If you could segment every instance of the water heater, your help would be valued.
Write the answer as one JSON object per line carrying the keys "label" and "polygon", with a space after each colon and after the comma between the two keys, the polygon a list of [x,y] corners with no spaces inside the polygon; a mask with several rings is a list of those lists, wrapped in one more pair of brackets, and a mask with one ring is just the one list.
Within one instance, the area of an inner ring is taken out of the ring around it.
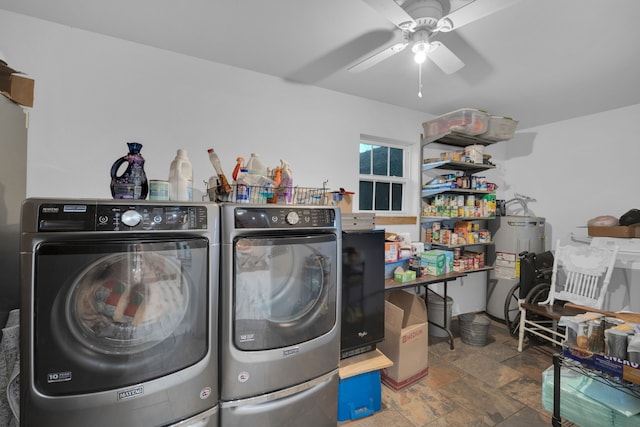
{"label": "water heater", "polygon": [[536,253],[545,252],[545,218],[526,216],[500,216],[494,221],[490,221],[489,225],[495,249],[495,256],[494,269],[490,271],[487,287],[487,299],[486,312],[493,317],[504,320],[504,307],[506,299],[512,287],[519,282],[519,253],[526,251]]}

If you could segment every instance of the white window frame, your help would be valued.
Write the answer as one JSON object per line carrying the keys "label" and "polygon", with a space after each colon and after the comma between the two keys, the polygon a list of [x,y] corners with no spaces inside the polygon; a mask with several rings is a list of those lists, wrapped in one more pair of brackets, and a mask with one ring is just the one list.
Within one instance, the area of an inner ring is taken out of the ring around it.
{"label": "white window frame", "polygon": [[[409,168],[411,164],[411,145],[402,141],[395,140],[387,138],[361,134],[358,149],[360,149],[360,144],[374,145],[392,148],[401,149],[403,153],[403,163],[402,167],[403,173],[402,177],[375,175],[373,173],[367,174],[360,174],[360,166],[358,162],[358,189],[361,181],[369,181],[390,183],[390,189],[392,184],[402,184],[402,189],[401,210],[375,210],[375,191],[373,195],[373,209],[364,211],[359,209],[359,198],[358,201],[358,210],[364,212],[369,212],[382,215],[401,215],[406,214],[408,207],[408,194],[411,190],[409,185],[411,176]],[[390,195],[390,209],[391,207],[391,193]]]}

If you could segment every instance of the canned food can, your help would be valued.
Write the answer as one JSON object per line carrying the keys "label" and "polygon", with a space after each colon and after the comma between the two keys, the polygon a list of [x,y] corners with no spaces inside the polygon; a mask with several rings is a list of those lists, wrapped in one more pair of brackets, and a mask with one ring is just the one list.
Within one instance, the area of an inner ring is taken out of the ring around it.
{"label": "canned food can", "polygon": [[455,246],[456,244],[457,246],[459,242],[458,238],[458,234],[454,232],[452,232],[450,238],[450,245]]}
{"label": "canned food can", "polygon": [[577,333],[576,343],[579,348],[586,349],[588,348],[588,326],[587,322],[582,322],[578,324]]}
{"label": "canned food can", "polygon": [[149,180],[149,200],[169,200],[169,184],[167,180]]}

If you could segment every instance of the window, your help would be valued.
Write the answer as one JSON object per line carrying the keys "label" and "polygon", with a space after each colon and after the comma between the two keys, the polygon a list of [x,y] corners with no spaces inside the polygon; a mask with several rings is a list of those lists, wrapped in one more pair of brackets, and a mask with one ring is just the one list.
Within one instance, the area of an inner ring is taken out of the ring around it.
{"label": "window", "polygon": [[360,144],[359,165],[359,210],[364,211],[397,212],[404,210],[404,197],[407,180],[405,176],[405,148],[366,140],[362,140]]}

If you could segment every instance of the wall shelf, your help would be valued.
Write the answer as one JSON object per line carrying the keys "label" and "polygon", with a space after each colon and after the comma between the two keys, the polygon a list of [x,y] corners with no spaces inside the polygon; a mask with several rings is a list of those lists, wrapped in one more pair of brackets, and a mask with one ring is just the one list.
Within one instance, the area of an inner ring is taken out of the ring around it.
{"label": "wall shelf", "polygon": [[433,143],[445,144],[448,145],[461,147],[465,147],[469,145],[480,145],[487,146],[499,142],[489,140],[476,136],[470,136],[453,131],[441,135],[437,135],[422,139],[422,144],[425,145]]}
{"label": "wall shelf", "polygon": [[422,170],[425,171],[436,169],[455,170],[469,172],[473,173],[491,169],[495,169],[496,166],[491,164],[477,163],[464,162],[451,160],[442,160],[440,161],[423,163]]}

